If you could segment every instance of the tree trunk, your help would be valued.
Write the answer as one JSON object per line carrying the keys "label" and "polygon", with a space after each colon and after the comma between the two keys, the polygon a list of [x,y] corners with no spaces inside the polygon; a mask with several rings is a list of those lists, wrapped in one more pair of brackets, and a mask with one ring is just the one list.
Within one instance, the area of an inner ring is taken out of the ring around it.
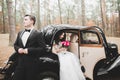
{"label": "tree trunk", "polygon": [[62,25],[62,21],[61,10],[60,0],[58,0],[58,4],[60,16],[60,22]]}
{"label": "tree trunk", "polygon": [[81,0],[81,11],[82,9],[81,13],[82,17],[81,15],[82,22],[82,26],[85,26],[86,22],[85,17],[85,0]]}
{"label": "tree trunk", "polygon": [[[118,21],[119,24],[118,23],[119,30],[119,38],[120,36],[120,8],[119,10],[119,18],[118,16],[119,20],[119,23]],[[119,3],[119,5],[120,5],[120,4]]]}
{"label": "tree trunk", "polygon": [[67,11],[67,24],[69,24],[69,14],[70,16],[69,12],[70,13],[68,8]]}
{"label": "tree trunk", "polygon": [[119,15],[118,19],[119,17],[118,27],[119,33],[118,31],[119,38],[120,36],[120,9],[119,11]]}
{"label": "tree trunk", "polygon": [[17,0],[15,0],[15,14],[14,12],[15,16],[15,28],[16,26],[16,13],[17,15],[16,10]]}
{"label": "tree trunk", "polygon": [[14,43],[15,39],[15,25],[14,21],[15,23],[14,16],[13,4],[12,0],[7,0],[7,5],[8,11],[9,25],[9,30],[10,28],[9,35],[9,44],[11,47]]}
{"label": "tree trunk", "polygon": [[50,15],[51,12],[50,7],[49,9],[50,1],[51,0],[48,0],[48,24],[51,24],[51,13]]}
{"label": "tree trunk", "polygon": [[118,34],[120,38],[120,0],[118,0],[117,4],[118,2]]}
{"label": "tree trunk", "polygon": [[31,10],[31,14],[33,14],[34,4],[34,0],[31,0],[30,2]]}
{"label": "tree trunk", "polygon": [[[47,11],[45,11],[44,12],[44,22],[43,26],[45,26],[47,23]],[[46,10],[47,6],[46,4],[47,4],[46,0],[44,0],[44,6],[45,10]]]}
{"label": "tree trunk", "polygon": [[2,32],[5,33],[6,33],[5,26],[5,20],[4,7],[4,0],[2,0],[2,10],[3,22],[3,27]]}
{"label": "tree trunk", "polygon": [[38,0],[38,11],[37,16],[38,14],[37,23],[37,28],[40,29],[41,28],[40,25],[41,27],[40,15],[40,0]]}
{"label": "tree trunk", "polygon": [[102,25],[104,33],[105,31],[106,26],[107,28],[106,19],[106,15],[105,4],[105,0],[100,0],[101,13],[102,21]]}

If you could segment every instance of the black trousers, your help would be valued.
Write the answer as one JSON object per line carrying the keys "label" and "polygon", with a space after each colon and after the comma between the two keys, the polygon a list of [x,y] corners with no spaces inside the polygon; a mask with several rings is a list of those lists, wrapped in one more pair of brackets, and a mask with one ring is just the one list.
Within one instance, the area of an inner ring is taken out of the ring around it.
{"label": "black trousers", "polygon": [[23,56],[19,58],[17,67],[16,68],[14,75],[13,80],[37,80],[37,77],[39,72],[39,68],[37,58],[35,58],[27,56]]}

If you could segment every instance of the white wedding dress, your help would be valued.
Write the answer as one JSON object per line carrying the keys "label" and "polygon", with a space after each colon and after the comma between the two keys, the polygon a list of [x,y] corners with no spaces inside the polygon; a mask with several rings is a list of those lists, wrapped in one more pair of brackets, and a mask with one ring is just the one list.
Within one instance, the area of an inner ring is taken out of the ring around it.
{"label": "white wedding dress", "polygon": [[61,51],[63,52],[58,53],[58,55],[60,63],[60,80],[85,80],[85,78],[82,71],[81,72],[81,67],[78,57],[74,54],[70,52],[66,51]]}

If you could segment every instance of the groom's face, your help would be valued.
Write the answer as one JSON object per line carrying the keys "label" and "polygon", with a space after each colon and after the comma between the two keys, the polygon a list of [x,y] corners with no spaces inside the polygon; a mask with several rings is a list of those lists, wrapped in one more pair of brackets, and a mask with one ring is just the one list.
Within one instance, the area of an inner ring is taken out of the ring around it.
{"label": "groom's face", "polygon": [[25,16],[24,19],[24,23],[23,21],[24,27],[31,27],[33,24],[33,20],[31,20],[29,16]]}

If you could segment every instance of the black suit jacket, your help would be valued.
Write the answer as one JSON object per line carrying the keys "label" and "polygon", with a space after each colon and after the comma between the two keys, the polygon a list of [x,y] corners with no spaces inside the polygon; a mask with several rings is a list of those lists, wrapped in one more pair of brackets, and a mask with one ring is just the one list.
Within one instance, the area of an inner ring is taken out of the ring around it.
{"label": "black suit jacket", "polygon": [[[37,30],[33,29],[29,36],[25,46],[23,45],[22,40],[21,38],[24,32],[24,31],[19,32],[16,40],[14,44],[15,51],[18,52],[15,54],[18,54],[17,63],[17,65],[15,69],[13,80],[37,80],[36,77],[39,72],[39,66],[40,68],[39,63],[39,57],[44,55],[45,53],[44,54],[45,49],[45,45],[44,41],[42,37],[42,33],[38,32]],[[28,50],[28,54],[19,54],[18,51],[19,48],[27,48]]]}
{"label": "black suit jacket", "polygon": [[14,44],[14,48],[17,53],[19,54],[18,51],[19,48],[27,48],[28,50],[28,54],[21,54],[24,55],[35,56],[39,56],[37,55],[42,56],[43,54],[45,53],[43,53],[45,49],[45,45],[44,41],[42,37],[42,34],[38,31],[34,29],[33,29],[29,37],[28,38],[28,39],[25,46],[23,45],[22,40],[21,38],[24,32],[24,31],[19,32],[16,40]]}

